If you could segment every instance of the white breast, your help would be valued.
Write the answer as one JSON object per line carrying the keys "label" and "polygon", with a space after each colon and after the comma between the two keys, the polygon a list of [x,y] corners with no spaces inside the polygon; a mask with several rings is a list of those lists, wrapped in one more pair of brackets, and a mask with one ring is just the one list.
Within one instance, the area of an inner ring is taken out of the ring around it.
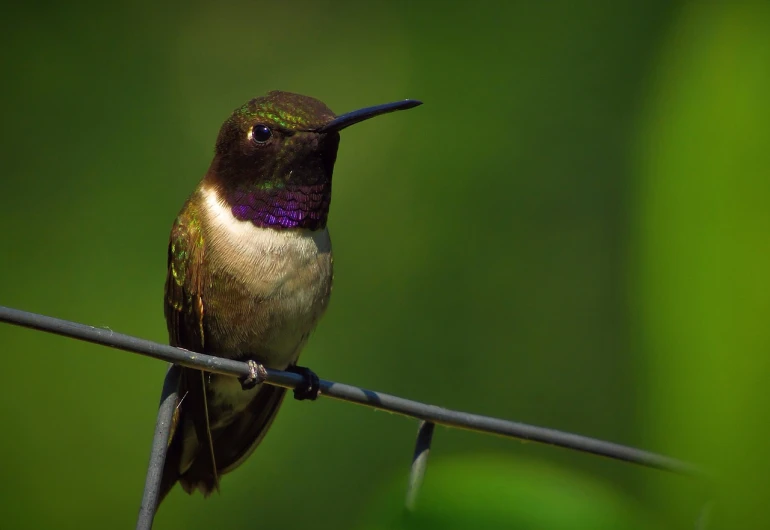
{"label": "white breast", "polygon": [[232,263],[233,268],[245,268],[237,272],[252,272],[255,264],[267,266],[268,271],[280,276],[282,270],[281,264],[292,267],[314,259],[321,253],[331,252],[331,243],[328,230],[286,229],[261,228],[248,221],[242,221],[233,216],[229,206],[221,199],[215,188],[201,189],[206,201],[205,210],[209,226],[219,228],[211,231],[215,240],[207,243],[219,246],[230,246],[236,255],[236,263]]}
{"label": "white breast", "polygon": [[[207,337],[208,345],[225,356],[248,355],[273,368],[284,369],[296,361],[304,345],[328,304],[332,280],[331,243],[328,230],[286,229],[263,228],[234,217],[228,204],[220,197],[215,188],[203,186],[198,192],[202,194],[201,223],[204,234],[204,260],[208,261],[207,275],[204,279],[204,305],[215,308],[225,306],[239,317],[218,320],[211,310]],[[212,426],[225,425],[249,404],[260,386],[244,393],[237,378],[216,375],[211,377],[211,407],[218,412],[212,419]]]}
{"label": "white breast", "polygon": [[332,281],[331,241],[327,229],[313,231],[306,229],[278,229],[258,227],[249,221],[240,221],[232,215],[230,206],[223,201],[215,189],[203,187],[199,192],[203,194],[202,223],[204,234],[204,258],[211,266],[206,268],[213,276],[203,280],[208,284],[204,288],[206,301],[210,307],[227,307],[238,314],[239,318],[220,321],[213,318],[209,334],[209,344],[224,352],[233,353],[237,352],[260,355],[262,361],[279,369],[295,361],[308,337],[328,305]]}
{"label": "white breast", "polygon": [[[211,239],[205,244],[217,246],[219,251],[227,248],[228,252],[217,252],[216,256],[223,259],[222,266],[231,272],[234,277],[247,278],[260,285],[260,291],[264,290],[266,295],[280,289],[291,291],[309,286],[292,285],[308,274],[316,280],[322,279],[316,276],[327,271],[317,270],[319,257],[328,256],[331,250],[331,242],[327,228],[314,231],[303,229],[275,229],[258,227],[248,221],[242,221],[234,217],[229,206],[219,196],[215,188],[202,189],[205,198],[207,225],[213,229],[209,231]],[[310,297],[315,295],[312,288],[306,291]]]}

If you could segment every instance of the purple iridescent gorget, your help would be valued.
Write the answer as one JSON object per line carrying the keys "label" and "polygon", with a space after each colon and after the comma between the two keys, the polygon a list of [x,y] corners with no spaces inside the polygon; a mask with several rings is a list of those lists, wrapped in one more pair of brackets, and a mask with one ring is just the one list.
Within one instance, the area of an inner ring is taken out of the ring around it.
{"label": "purple iridescent gorget", "polygon": [[313,185],[300,185],[268,190],[260,189],[245,191],[235,190],[227,194],[227,200],[235,217],[243,221],[250,221],[255,225],[260,227],[283,228],[301,228],[315,230],[325,227],[327,220],[331,198],[331,181]]}

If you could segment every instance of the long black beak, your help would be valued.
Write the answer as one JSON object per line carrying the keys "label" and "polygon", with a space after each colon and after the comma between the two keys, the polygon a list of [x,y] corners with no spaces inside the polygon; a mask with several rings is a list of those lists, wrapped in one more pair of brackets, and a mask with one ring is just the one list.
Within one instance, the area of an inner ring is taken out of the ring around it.
{"label": "long black beak", "polygon": [[361,109],[344,114],[337,117],[330,122],[319,128],[317,132],[323,133],[339,131],[349,126],[379,115],[401,110],[409,109],[421,105],[421,101],[408,99],[401,101],[378,105]]}

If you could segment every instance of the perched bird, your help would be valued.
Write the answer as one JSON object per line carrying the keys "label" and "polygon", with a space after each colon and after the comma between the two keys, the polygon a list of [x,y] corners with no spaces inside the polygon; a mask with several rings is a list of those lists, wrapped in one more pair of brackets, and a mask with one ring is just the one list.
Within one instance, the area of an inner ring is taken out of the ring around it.
{"label": "perched bird", "polygon": [[[337,116],[319,99],[274,90],[237,108],[221,127],[210,167],[183,207],[172,228],[168,250],[168,270],[165,293],[165,314],[171,344],[188,350],[251,362],[253,373],[257,362],[270,368],[296,370],[297,358],[328,304],[332,286],[332,252],[327,222],[332,190],[332,175],[339,145],[339,130],[374,116],[419,105],[419,101],[407,100],[371,107]],[[219,487],[219,477],[240,465],[255,449],[272,423],[286,391],[282,388],[256,382],[256,373],[247,381],[184,367],[181,377],[173,431],[163,472],[160,495],[161,501],[177,481],[189,493],[199,490],[206,496]],[[318,388],[295,394],[296,398],[315,398]]]}

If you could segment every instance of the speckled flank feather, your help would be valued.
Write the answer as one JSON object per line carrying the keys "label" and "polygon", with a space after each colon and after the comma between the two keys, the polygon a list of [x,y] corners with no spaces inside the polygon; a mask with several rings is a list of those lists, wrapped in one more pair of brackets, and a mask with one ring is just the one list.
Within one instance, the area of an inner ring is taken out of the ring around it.
{"label": "speckled flank feather", "polygon": [[[194,201],[188,200],[173,225],[168,248],[168,274],[166,284],[166,295],[165,312],[171,345],[195,351],[205,351],[204,308],[202,296],[204,279],[202,275],[205,252],[204,236],[199,209]],[[194,437],[196,441],[196,451],[211,472],[205,488],[207,492],[218,488],[219,484],[209,421],[208,406],[203,371],[184,368],[181,375],[179,394],[186,403],[184,409],[178,408],[174,418],[174,435],[170,441],[167,459],[161,482],[161,500],[180,477],[180,470],[189,465],[189,447],[185,450],[184,439]],[[197,414],[182,414],[183,409],[202,411]]]}
{"label": "speckled flank feather", "polygon": [[166,316],[172,345],[188,344],[192,348],[202,351],[204,344],[203,319],[203,308],[201,299],[202,285],[201,270],[204,259],[204,242],[198,206],[193,202],[188,200],[172,227],[168,250],[168,276],[166,284]]}

